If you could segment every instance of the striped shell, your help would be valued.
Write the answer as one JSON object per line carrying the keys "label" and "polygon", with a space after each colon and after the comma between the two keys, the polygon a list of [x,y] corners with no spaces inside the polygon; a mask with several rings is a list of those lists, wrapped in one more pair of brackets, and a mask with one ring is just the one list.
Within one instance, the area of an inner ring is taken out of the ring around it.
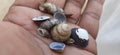
{"label": "striped shell", "polygon": [[46,20],[46,21],[41,23],[40,27],[48,30],[50,29],[55,25],[59,24],[59,23],[58,19],[54,19],[50,18],[52,19]]}
{"label": "striped shell", "polygon": [[62,9],[51,3],[43,3],[45,4],[41,4],[39,7],[40,10],[46,12],[53,14],[57,12],[63,12],[63,9]]}
{"label": "striped shell", "polygon": [[59,24],[54,27],[51,31],[51,33],[53,40],[62,42],[67,41],[70,37],[71,33],[71,29],[69,25],[67,24],[61,23],[63,24]]}

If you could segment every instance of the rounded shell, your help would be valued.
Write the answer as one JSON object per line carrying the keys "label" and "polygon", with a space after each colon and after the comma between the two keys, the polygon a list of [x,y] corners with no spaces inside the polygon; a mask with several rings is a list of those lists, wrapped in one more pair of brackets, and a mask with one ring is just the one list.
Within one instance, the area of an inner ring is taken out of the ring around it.
{"label": "rounded shell", "polygon": [[54,27],[51,32],[51,33],[53,40],[57,41],[61,41],[62,42],[66,41],[70,38],[71,32],[70,26],[67,24],[62,24],[64,23],[60,24],[59,24]]}
{"label": "rounded shell", "polygon": [[65,48],[65,44],[60,42],[53,42],[49,45],[50,49],[51,49],[58,52],[63,52],[64,48]]}
{"label": "rounded shell", "polygon": [[43,36],[48,37],[50,35],[48,31],[47,30],[42,28],[38,28],[38,34],[39,32],[40,36]]}
{"label": "rounded shell", "polygon": [[70,38],[71,38],[76,42],[72,43],[78,46],[81,47],[82,47],[82,48],[87,46],[88,45],[89,37],[87,30],[79,28],[74,28],[71,30],[71,34]]}
{"label": "rounded shell", "polygon": [[66,18],[65,14],[64,14],[60,12],[56,12],[54,15],[54,17],[56,20],[57,18],[60,23],[65,23],[66,22]]}

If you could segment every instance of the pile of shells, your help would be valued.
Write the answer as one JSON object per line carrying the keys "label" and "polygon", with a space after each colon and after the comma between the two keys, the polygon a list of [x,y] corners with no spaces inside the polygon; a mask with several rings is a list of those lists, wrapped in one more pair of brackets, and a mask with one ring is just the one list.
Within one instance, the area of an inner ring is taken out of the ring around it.
{"label": "pile of shells", "polygon": [[37,20],[37,22],[40,21],[41,23],[38,29],[38,31],[40,35],[41,36],[45,37],[50,38],[56,42],[53,42],[49,45],[50,49],[54,50],[58,52],[63,52],[64,48],[65,48],[65,44],[70,44],[68,45],[72,44],[73,46],[73,44],[81,48],[85,48],[88,44],[89,38],[88,32],[84,29],[80,28],[71,28],[71,27],[70,25],[66,23],[67,19],[64,12],[61,8],[58,7],[53,4],[49,3],[45,3],[41,5],[40,5],[39,9],[44,12],[47,12],[52,14],[53,16],[52,18],[48,16],[42,16],[34,17],[32,20],[36,22]]}

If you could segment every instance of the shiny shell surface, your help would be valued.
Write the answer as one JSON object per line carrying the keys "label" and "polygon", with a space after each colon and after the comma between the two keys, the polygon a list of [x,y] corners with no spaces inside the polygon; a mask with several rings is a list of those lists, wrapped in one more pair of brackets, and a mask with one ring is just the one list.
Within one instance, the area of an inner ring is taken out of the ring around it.
{"label": "shiny shell surface", "polygon": [[39,16],[35,17],[31,20],[36,21],[42,21],[50,19],[50,17],[48,16]]}
{"label": "shiny shell surface", "polygon": [[54,18],[59,20],[61,23],[65,23],[66,22],[66,18],[65,14],[60,12],[56,12],[54,15]]}
{"label": "shiny shell surface", "polygon": [[49,46],[50,48],[51,49],[58,52],[62,52],[64,50],[65,46],[65,44],[61,42],[52,42],[52,44],[51,42]]}
{"label": "shiny shell surface", "polygon": [[87,46],[88,45],[89,37],[87,30],[80,28],[74,28],[70,31],[72,32],[70,38],[71,38],[75,41],[74,44],[80,47],[82,47],[82,48]]}

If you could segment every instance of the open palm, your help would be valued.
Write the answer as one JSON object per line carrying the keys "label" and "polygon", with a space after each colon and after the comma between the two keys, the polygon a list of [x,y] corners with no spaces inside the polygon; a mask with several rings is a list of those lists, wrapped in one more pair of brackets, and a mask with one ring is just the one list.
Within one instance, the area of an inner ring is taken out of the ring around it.
{"label": "open palm", "polygon": [[[4,24],[8,27],[10,27],[6,30],[10,30],[10,33],[12,33],[4,36],[9,36],[8,39],[10,39],[6,41],[6,45],[7,43],[11,43],[12,44],[10,45],[15,47],[9,48],[9,54],[14,55],[14,54],[19,55],[93,55],[97,54],[96,44],[95,39],[97,35],[98,31],[99,23],[100,14],[101,16],[102,5],[104,1],[105,0],[89,0],[88,3],[88,4],[83,14],[81,16],[81,9],[83,5],[85,0],[45,0],[16,0],[15,2],[10,9],[3,21],[7,23]],[[63,8],[66,13],[70,13],[74,14],[70,17],[72,18],[68,18],[68,22],[73,24],[79,19],[81,20],[78,26],[84,28],[89,32],[90,38],[89,43],[87,47],[82,49],[74,46],[67,46],[64,51],[63,53],[57,53],[53,51],[50,50],[48,45],[52,42],[52,40],[41,37],[36,30],[38,29],[38,27],[32,20],[33,17],[47,15],[51,15],[46,13],[41,12],[38,8],[41,3],[45,3],[43,2],[49,2],[53,3],[58,6],[62,8]],[[10,51],[14,51],[14,53],[12,52]]]}

